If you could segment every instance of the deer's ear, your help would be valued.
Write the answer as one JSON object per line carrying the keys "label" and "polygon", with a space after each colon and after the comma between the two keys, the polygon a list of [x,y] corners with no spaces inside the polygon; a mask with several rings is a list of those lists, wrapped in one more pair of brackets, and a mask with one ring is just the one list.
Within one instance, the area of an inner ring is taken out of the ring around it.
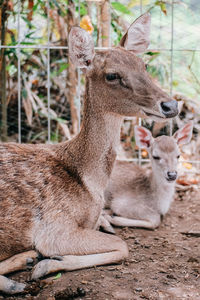
{"label": "deer's ear", "polygon": [[151,132],[147,129],[141,126],[135,126],[134,131],[135,131],[135,135],[136,145],[140,148],[144,148],[146,149],[150,147],[153,141],[153,138]]}
{"label": "deer's ear", "polygon": [[72,27],[72,28],[69,34],[68,40],[69,54],[70,60],[74,63],[76,67],[85,68],[86,68],[90,66],[94,57],[94,44],[93,40],[91,36],[88,32],[83,29],[79,27]]}
{"label": "deer's ear", "polygon": [[193,122],[190,122],[185,125],[185,126],[181,128],[177,131],[175,133],[173,136],[176,140],[178,145],[179,144],[185,144],[189,143],[192,137],[193,126]]}
{"label": "deer's ear", "polygon": [[131,25],[124,36],[122,38],[120,42],[120,46],[124,47],[125,49],[133,51],[136,53],[142,53],[148,48],[150,41],[150,35],[151,17],[149,13],[145,13],[135,20]]}

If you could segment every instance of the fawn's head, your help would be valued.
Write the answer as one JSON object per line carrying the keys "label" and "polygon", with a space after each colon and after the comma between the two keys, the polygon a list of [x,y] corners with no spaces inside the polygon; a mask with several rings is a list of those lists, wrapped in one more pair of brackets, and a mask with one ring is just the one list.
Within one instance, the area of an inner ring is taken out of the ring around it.
{"label": "fawn's head", "polygon": [[135,126],[135,135],[136,143],[139,147],[147,149],[152,165],[152,169],[156,176],[160,178],[161,182],[163,177],[169,182],[174,182],[177,177],[177,171],[178,159],[180,155],[179,144],[185,144],[190,142],[192,136],[193,124],[192,122],[188,123],[182,128],[175,132],[174,136],[160,136],[156,138],[153,138],[151,132],[147,129],[141,126]]}
{"label": "fawn's head", "polygon": [[132,116],[136,115],[144,117],[148,116],[156,120],[159,120],[176,116],[178,112],[176,101],[171,99],[167,94],[154,84],[147,72],[143,60],[136,55],[145,51],[149,45],[150,25],[150,14],[144,14],[137,19],[129,28],[126,33],[122,38],[119,46],[111,49],[102,51],[95,54],[93,41],[90,35],[86,31],[79,27],[73,27],[70,32],[69,37],[69,55],[72,62],[77,66],[85,69],[88,84],[89,96],[94,101],[95,109],[98,108],[105,112],[110,112],[125,116]]}

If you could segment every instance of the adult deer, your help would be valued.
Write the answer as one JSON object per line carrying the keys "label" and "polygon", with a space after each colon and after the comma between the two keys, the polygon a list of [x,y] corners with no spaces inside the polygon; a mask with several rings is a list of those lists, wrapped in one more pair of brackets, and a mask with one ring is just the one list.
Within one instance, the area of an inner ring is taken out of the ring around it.
{"label": "adult deer", "polygon": [[[135,135],[136,143],[139,147],[147,149],[150,158],[152,169],[148,174],[144,168],[128,162],[116,161],[107,187],[105,193],[106,203],[107,209],[108,207],[115,216],[105,215],[106,220],[116,226],[142,227],[145,228],[154,229],[160,225],[161,219],[168,211],[173,200],[175,191],[175,183],[177,176],[177,171],[178,159],[180,155],[179,144],[185,144],[190,142],[192,136],[193,124],[190,122],[180,129],[172,136],[160,136],[154,139],[150,131],[143,127],[139,126],[135,126]],[[104,230],[113,232],[111,227],[105,223]]]}
{"label": "adult deer", "polygon": [[[122,39],[119,47],[104,51],[95,54],[92,38],[87,32],[78,27],[72,28],[69,37],[69,54],[72,60],[77,66],[85,68],[86,76],[86,87],[84,107],[84,116],[80,133],[70,141],[56,145],[35,145],[1,144],[0,150],[0,260],[6,260],[7,267],[1,274],[6,273],[11,269],[12,261],[10,257],[19,253],[34,249],[46,257],[63,256],[58,259],[45,259],[37,264],[33,273],[33,278],[37,278],[58,270],[73,270],[122,261],[128,254],[127,244],[119,238],[94,230],[104,204],[104,198],[103,193],[112,170],[116,155],[115,150],[119,143],[121,123],[125,115],[133,116],[137,115],[153,117],[160,120],[173,117],[178,113],[176,102],[154,84],[145,70],[144,62],[135,54],[145,50],[149,44],[150,18],[149,14],[144,14],[132,24]],[[0,280],[0,289],[6,292],[15,293],[24,289],[24,285],[9,281],[6,277],[2,276]],[[24,264],[24,255],[20,263]],[[20,255],[17,259],[19,268]]]}

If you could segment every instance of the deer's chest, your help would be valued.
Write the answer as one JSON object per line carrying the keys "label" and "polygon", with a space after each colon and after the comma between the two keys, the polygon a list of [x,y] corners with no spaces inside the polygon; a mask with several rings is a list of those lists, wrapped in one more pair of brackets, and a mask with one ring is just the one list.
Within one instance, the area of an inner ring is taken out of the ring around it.
{"label": "deer's chest", "polygon": [[165,215],[168,211],[173,200],[173,190],[167,189],[169,190],[163,190],[162,193],[158,193],[157,198],[157,203],[159,212],[161,215]]}
{"label": "deer's chest", "polygon": [[92,195],[91,194],[89,198],[88,196],[87,202],[82,204],[81,206],[82,206],[79,212],[79,217],[77,220],[79,226],[83,228],[87,228],[94,229],[97,222],[101,213],[103,206],[104,202],[103,200],[103,196],[100,194],[96,194],[95,197]]}
{"label": "deer's chest", "polygon": [[101,211],[104,205],[103,189],[100,186],[98,181],[94,181],[89,178],[87,178],[86,185],[87,191],[87,195],[84,195],[83,199],[82,200],[80,204],[79,202],[79,219],[77,219],[78,225],[83,228],[94,228],[101,213]]}

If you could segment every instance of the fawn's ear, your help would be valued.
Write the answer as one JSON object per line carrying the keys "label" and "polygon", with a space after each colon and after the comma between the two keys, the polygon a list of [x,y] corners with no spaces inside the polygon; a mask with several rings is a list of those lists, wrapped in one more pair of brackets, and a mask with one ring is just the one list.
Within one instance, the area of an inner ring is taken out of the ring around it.
{"label": "fawn's ear", "polygon": [[124,47],[125,49],[133,51],[136,53],[141,53],[145,51],[148,47],[150,42],[150,35],[151,17],[149,13],[145,13],[138,18],[132,23],[127,31],[120,41],[120,46]]}
{"label": "fawn's ear", "polygon": [[72,28],[69,34],[68,41],[69,53],[69,57],[76,67],[85,68],[89,67],[91,64],[94,57],[94,43],[92,38],[90,34],[86,31],[80,27],[72,27]]}
{"label": "fawn's ear", "polygon": [[183,127],[179,129],[179,130],[174,133],[173,137],[176,139],[178,145],[179,144],[185,144],[189,143],[192,137],[193,126],[193,122],[190,122],[188,123]]}
{"label": "fawn's ear", "polygon": [[151,132],[147,129],[141,126],[135,126],[134,131],[135,131],[135,135],[136,145],[140,148],[144,148],[146,149],[150,147],[153,141],[153,138]]}

